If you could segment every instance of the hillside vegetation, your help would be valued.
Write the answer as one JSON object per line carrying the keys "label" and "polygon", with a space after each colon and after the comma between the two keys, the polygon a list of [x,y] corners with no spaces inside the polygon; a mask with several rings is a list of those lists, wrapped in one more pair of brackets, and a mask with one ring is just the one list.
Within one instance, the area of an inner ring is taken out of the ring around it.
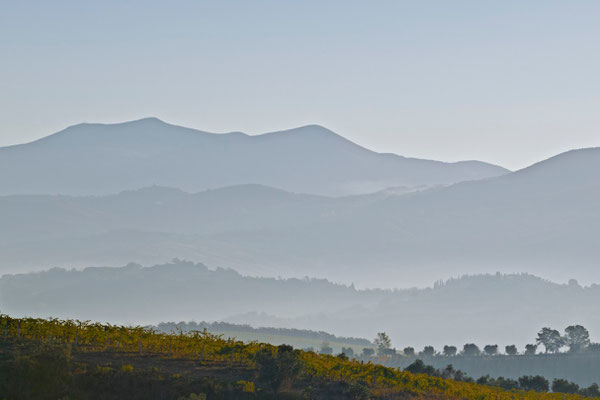
{"label": "hillside vegetation", "polygon": [[206,332],[192,332],[176,334],[157,333],[141,327],[132,328],[86,322],[33,319],[15,319],[3,314],[0,320],[1,343],[0,366],[1,370],[0,397],[19,399],[34,398],[117,398],[131,393],[131,398],[164,398],[213,399],[254,398],[375,399],[440,398],[478,400],[578,400],[580,395],[528,392],[516,390],[509,391],[494,387],[412,373],[369,363],[363,363],[340,356],[324,355],[296,350],[287,345],[275,346],[258,343],[244,343],[224,339]]}
{"label": "hillside vegetation", "polygon": [[160,332],[169,333],[173,333],[205,330],[210,333],[247,342],[255,341],[264,342],[275,345],[287,344],[297,348],[308,348],[319,349],[325,344],[331,347],[332,352],[339,353],[345,349],[350,348],[355,352],[359,353],[365,348],[373,348],[373,343],[366,339],[349,337],[337,336],[321,331],[316,331],[301,329],[263,327],[255,328],[248,325],[244,325],[221,322],[215,322],[211,323],[205,322],[180,322],[176,323],[172,322],[170,323],[161,323],[152,328]]}

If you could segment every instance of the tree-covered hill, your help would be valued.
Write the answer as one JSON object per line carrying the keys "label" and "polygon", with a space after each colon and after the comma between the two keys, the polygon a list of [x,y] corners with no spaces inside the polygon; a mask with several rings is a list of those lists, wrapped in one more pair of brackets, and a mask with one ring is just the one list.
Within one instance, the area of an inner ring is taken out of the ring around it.
{"label": "tree-covered hill", "polygon": [[15,319],[2,314],[0,321],[0,397],[14,399],[51,399],[64,398],[107,399],[254,399],[411,399],[516,400],[581,400],[581,395],[503,389],[496,386],[478,384],[456,377],[449,379],[351,360],[344,356],[334,356],[301,351],[285,345],[275,346],[253,342],[248,344],[224,339],[199,330],[176,334],[157,333],[140,327],[132,328],[86,322],[32,319]]}
{"label": "tree-covered hill", "polygon": [[227,269],[211,269],[203,265],[180,261],[148,268],[133,264],[120,268],[87,268],[83,270],[54,269],[30,274],[6,275],[0,278],[0,310],[14,315],[25,316],[89,319],[114,323],[154,325],[167,321],[221,321],[258,327],[299,328],[328,332],[336,335],[373,339],[377,332],[387,332],[398,350],[409,345],[419,349],[430,344],[439,350],[445,345],[459,346],[471,342],[480,344],[517,345],[521,353],[542,326],[553,326],[562,329],[570,325],[582,324],[589,329],[592,341],[600,342],[600,319],[596,305],[600,303],[600,285],[581,286],[576,283],[557,284],[529,275],[490,275],[468,276],[438,283],[429,288],[393,290],[362,290],[317,279],[284,279],[249,277]]}

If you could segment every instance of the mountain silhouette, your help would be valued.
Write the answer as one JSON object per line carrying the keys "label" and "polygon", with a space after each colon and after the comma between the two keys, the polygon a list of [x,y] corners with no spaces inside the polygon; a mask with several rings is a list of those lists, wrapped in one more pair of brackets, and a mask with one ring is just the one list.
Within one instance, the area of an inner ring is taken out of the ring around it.
{"label": "mountain silhouette", "polygon": [[0,148],[0,195],[15,194],[45,194],[100,195],[155,185],[173,187],[192,192],[227,186],[255,183],[297,192],[336,196],[373,192],[392,186],[414,186],[447,184],[502,175],[508,171],[503,168],[477,161],[448,163],[402,157],[394,154],[380,154],[361,147],[323,127],[316,125],[252,136],[238,132],[223,134],[214,134],[168,124],[155,118],[147,118],[141,120],[116,124],[79,124],[31,143]]}

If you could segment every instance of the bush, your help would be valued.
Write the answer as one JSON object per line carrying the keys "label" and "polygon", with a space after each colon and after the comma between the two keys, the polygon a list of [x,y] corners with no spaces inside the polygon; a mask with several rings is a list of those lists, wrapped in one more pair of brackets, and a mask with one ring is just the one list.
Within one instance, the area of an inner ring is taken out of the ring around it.
{"label": "bush", "polygon": [[121,366],[121,372],[126,373],[132,373],[134,369],[134,367],[132,365],[126,364]]}

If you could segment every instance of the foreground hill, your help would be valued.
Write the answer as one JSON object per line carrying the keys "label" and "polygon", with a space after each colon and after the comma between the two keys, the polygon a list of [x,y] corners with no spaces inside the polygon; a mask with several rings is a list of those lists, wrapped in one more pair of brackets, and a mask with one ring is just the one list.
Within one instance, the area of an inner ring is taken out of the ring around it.
{"label": "foreground hill", "polygon": [[488,272],[528,272],[559,281],[575,278],[586,283],[600,282],[600,247],[597,242],[600,231],[600,150],[595,148],[567,152],[519,171],[494,178],[401,194],[396,190],[386,190],[374,194],[333,198],[292,193],[259,185],[243,185],[191,194],[179,190],[155,187],[98,197],[40,196],[0,196],[0,272],[16,272],[56,266],[78,267],[82,265],[121,265],[130,261],[152,264],[178,257],[236,269],[246,274],[274,276],[317,276],[364,286],[404,287],[429,284],[432,279],[444,279],[462,274]]}
{"label": "foreground hill", "polygon": [[153,117],[141,120],[118,124],[80,124],[32,143],[0,148],[0,194],[105,194],[153,185],[176,187],[188,191],[196,191],[239,184],[258,183],[297,192],[332,195],[340,195],[372,192],[391,186],[413,186],[446,184],[501,175],[508,171],[500,167],[476,161],[449,163],[408,158],[392,154],[379,154],[355,144],[325,128],[314,125],[284,131],[252,136],[241,133],[214,134],[167,124]]}
{"label": "foreground hill", "polygon": [[307,399],[410,399],[521,400],[577,400],[582,396],[560,393],[541,393],[532,391],[510,390],[469,382],[456,375],[451,379],[429,376],[333,356],[295,350],[290,346],[274,346],[258,343],[245,344],[199,332],[184,334],[160,334],[141,328],[95,324],[87,322],[25,319],[19,320],[1,314],[0,325],[5,334],[0,338],[0,397],[16,399],[43,398],[132,399]]}
{"label": "foreground hill", "polygon": [[410,345],[418,349],[430,344],[439,350],[446,344],[461,347],[465,343],[509,345],[516,344],[522,352],[523,345],[534,342],[537,331],[545,325],[561,330],[569,325],[581,324],[590,330],[592,341],[600,341],[600,317],[596,311],[600,300],[600,286],[582,287],[573,282],[569,285],[555,284],[530,275],[485,275],[464,277],[437,284],[431,288],[396,290],[363,290],[316,279],[283,279],[248,277],[231,270],[220,269],[212,270],[200,264],[176,262],[148,268],[132,265],[121,268],[88,268],[82,271],[55,269],[38,273],[3,276],[0,280],[0,310],[18,316],[73,318],[146,325],[155,325],[164,321],[224,321],[261,327],[301,328],[329,332],[335,335],[374,338],[377,332],[387,331],[397,349]]}

